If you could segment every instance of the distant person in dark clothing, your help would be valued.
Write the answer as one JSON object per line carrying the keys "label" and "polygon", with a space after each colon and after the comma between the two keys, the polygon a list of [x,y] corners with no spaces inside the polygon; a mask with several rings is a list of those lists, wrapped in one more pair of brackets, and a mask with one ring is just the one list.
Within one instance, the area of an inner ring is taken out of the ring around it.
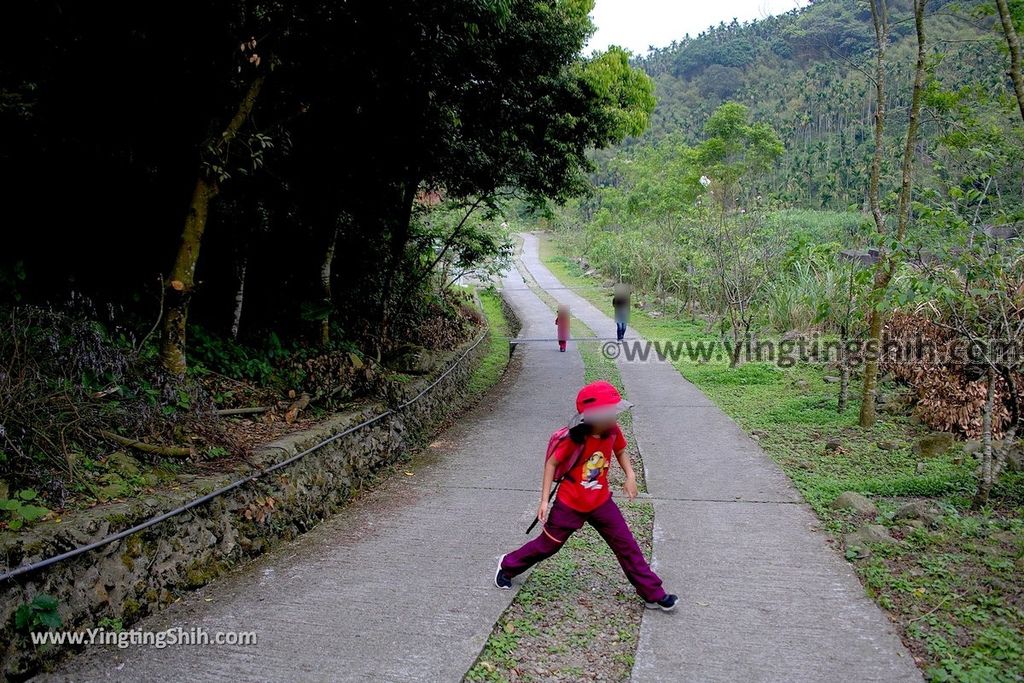
{"label": "distant person in dark clothing", "polygon": [[615,287],[612,303],[613,304],[617,333],[617,339],[621,341],[624,337],[629,318],[630,310],[630,290],[628,285],[620,284]]}

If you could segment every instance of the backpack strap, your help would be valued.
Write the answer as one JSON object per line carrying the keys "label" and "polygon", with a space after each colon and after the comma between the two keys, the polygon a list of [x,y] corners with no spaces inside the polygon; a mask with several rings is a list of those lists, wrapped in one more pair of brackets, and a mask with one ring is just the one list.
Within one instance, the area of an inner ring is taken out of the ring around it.
{"label": "backpack strap", "polygon": [[565,469],[565,473],[556,481],[560,482],[564,479],[568,479],[570,481],[574,481],[570,475],[571,471],[577,466],[582,455],[585,445],[585,440],[584,443],[579,444],[575,449],[571,457],[569,466]]}

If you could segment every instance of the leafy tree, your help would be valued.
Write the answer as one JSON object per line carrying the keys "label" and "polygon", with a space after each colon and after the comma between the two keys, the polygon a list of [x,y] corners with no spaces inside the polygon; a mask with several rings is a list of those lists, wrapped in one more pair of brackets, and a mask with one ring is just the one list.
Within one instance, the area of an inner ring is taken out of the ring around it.
{"label": "leafy tree", "polygon": [[[936,324],[948,329],[965,343],[961,346],[986,382],[986,399],[983,410],[982,439],[977,489],[973,501],[973,508],[986,506],[993,487],[1003,469],[1007,453],[1024,423],[1024,405],[1022,401],[1020,379],[1024,370],[1024,360],[1019,351],[1024,343],[1024,250],[1016,239],[1006,242],[985,236],[977,237],[968,222],[960,220],[958,238],[952,241],[958,248],[946,250],[941,260],[933,263],[915,283],[916,288],[936,314],[933,319]],[[1009,408],[1008,425],[995,424],[994,417],[998,391]],[[1003,448],[994,448],[993,433],[997,430],[1004,432]]]}
{"label": "leafy tree", "polygon": [[[888,0],[871,0],[871,13],[876,35],[876,75],[875,154],[872,161],[870,185],[868,194],[873,217],[880,242],[880,256],[875,272],[868,326],[869,341],[880,350],[884,321],[883,300],[895,270],[895,265],[889,253],[904,240],[910,220],[915,155],[926,76],[926,44],[924,18],[928,0],[914,0],[914,21],[917,38],[917,54],[911,104],[909,110],[906,138],[902,159],[895,231],[891,233],[881,208],[880,181],[886,118],[885,72],[890,25]],[[875,422],[875,399],[879,362],[876,354],[870,354],[864,366],[859,423],[864,428],[874,427]]]}
{"label": "leafy tree", "polygon": [[[721,105],[709,119],[704,128],[706,139],[696,149],[695,160],[704,174],[699,181],[707,187],[717,206],[717,217],[709,219],[705,239],[705,247],[709,255],[717,288],[720,308],[730,322],[734,345],[749,341],[756,309],[755,301],[763,291],[780,248],[779,238],[765,227],[756,185],[760,178],[782,154],[784,149],[775,132],[765,123],[750,123],[748,108],[737,103],[730,102]],[[746,207],[738,206],[740,193],[746,197]]]}
{"label": "leafy tree", "polygon": [[[754,181],[757,175],[765,173],[784,151],[783,146],[774,130],[766,123],[751,123],[749,111],[746,106],[733,102],[729,102],[720,106],[708,120],[704,128],[706,139],[697,147],[697,160],[704,172],[714,184],[713,194],[724,211],[736,206],[742,180]],[[746,197],[756,196],[756,189],[749,187],[742,191]]]}
{"label": "leafy tree", "polygon": [[[25,174],[6,188],[14,224],[48,223],[58,239],[20,230],[0,272],[26,273],[21,286],[34,299],[63,299],[71,289],[134,307],[161,306],[161,364],[173,376],[186,371],[186,336],[194,310],[235,328],[239,300],[258,302],[246,317],[251,333],[285,325],[312,328],[323,343],[335,323],[372,331],[379,351],[389,344],[392,320],[417,302],[409,293],[423,244],[411,239],[417,195],[437,191],[454,203],[509,192],[531,199],[564,201],[586,189],[587,151],[643,133],[654,105],[653,84],[618,47],[583,59],[581,51],[592,30],[590,0],[445,0],[266,3],[262,0],[225,0],[209,8],[189,0],[169,5],[140,4],[128,11],[44,2],[19,6],[10,24],[25,28],[0,47],[0,160]],[[81,207],[97,206],[103,196],[103,220],[90,232],[74,229]],[[264,217],[257,245],[238,246],[253,235],[251,217],[259,200]],[[51,178],[66,202],[41,201],[52,191],[28,180],[43,175]],[[156,272],[166,273],[159,291],[150,286]],[[245,259],[245,285],[234,274]],[[486,259],[487,248],[463,251]]]}

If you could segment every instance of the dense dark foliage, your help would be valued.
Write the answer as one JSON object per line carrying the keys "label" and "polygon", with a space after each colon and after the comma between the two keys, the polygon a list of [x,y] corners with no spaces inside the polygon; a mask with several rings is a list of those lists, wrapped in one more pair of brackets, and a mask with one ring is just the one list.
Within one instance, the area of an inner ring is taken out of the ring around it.
{"label": "dense dark foliage", "polygon": [[[278,3],[244,0],[167,4],[22,3],[8,9],[0,52],[0,158],[7,179],[3,191],[6,248],[0,258],[6,284],[0,298],[60,303],[73,291],[128,308],[147,321],[156,316],[162,283],[172,263],[198,175],[214,188],[193,291],[186,287],[199,321],[219,333],[229,332],[241,265],[246,264],[243,336],[260,336],[269,328],[294,336],[324,316],[324,306],[337,310],[349,336],[372,334],[389,305],[416,300],[399,287],[408,254],[417,192],[438,189],[447,199],[515,192],[530,197],[562,198],[580,190],[586,148],[608,144],[627,134],[614,114],[619,107],[651,107],[649,88],[636,103],[593,76],[595,62],[581,62],[577,56],[590,30],[587,1],[453,0],[441,3],[380,1]],[[333,301],[324,302],[319,277],[326,248],[335,243]],[[262,78],[255,104],[233,138],[223,137],[244,98]]]}
{"label": "dense dark foliage", "polygon": [[[7,6],[0,32],[0,157],[4,247],[0,252],[0,376],[6,395],[0,407],[0,464],[12,470],[10,481],[47,487],[48,468],[73,475],[75,457],[93,452],[101,432],[174,444],[214,444],[197,427],[227,393],[265,402],[268,393],[344,396],[374,383],[380,363],[409,343],[451,349],[471,331],[471,316],[449,287],[462,273],[483,271],[508,248],[500,227],[503,200],[562,201],[586,188],[587,151],[643,132],[654,104],[651,83],[618,49],[584,59],[581,50],[592,30],[589,0],[359,0],[235,1],[113,4],[45,0]],[[228,390],[220,385],[239,379],[260,386]],[[204,381],[201,389],[184,373],[189,366]]]}

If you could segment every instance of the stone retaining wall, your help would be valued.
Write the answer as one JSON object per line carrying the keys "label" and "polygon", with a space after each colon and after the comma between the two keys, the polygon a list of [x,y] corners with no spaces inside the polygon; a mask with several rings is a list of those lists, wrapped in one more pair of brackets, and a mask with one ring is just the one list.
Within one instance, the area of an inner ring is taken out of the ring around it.
{"label": "stone retaining wall", "polygon": [[[343,506],[353,493],[371,482],[382,469],[412,451],[451,414],[465,404],[467,380],[489,347],[486,338],[431,390],[400,412],[342,437],[286,467],[191,510],[116,542],[34,573],[12,579],[0,586],[0,664],[7,680],[22,680],[61,653],[37,649],[12,627],[15,609],[41,593],[56,597],[65,630],[97,627],[103,619],[119,619],[125,627],[174,601],[184,591],[201,586],[229,568],[307,530]],[[144,521],[254,472],[248,467],[210,477],[181,476],[179,489],[128,502],[104,505],[36,526],[26,532],[0,534],[3,566],[14,567],[47,558],[103,538]],[[385,405],[368,403],[348,412],[337,414],[314,428],[288,436],[259,450],[250,460],[259,469],[281,461],[386,410]],[[470,347],[475,338],[450,354],[433,374],[410,382],[394,400],[396,405],[417,395]]]}

